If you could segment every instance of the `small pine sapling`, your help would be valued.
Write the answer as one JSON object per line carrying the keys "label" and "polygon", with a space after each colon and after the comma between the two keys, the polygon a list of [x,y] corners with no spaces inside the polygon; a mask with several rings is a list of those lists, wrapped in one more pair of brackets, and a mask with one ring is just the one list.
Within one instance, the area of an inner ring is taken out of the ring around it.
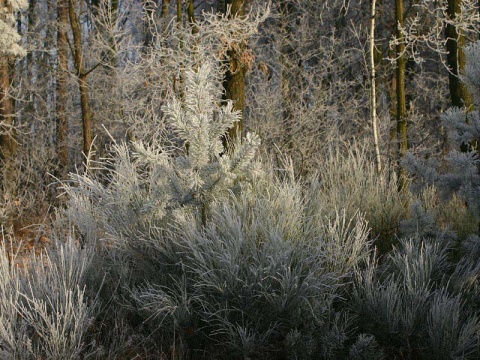
{"label": "small pine sapling", "polygon": [[225,149],[223,145],[222,139],[235,122],[240,120],[241,116],[240,112],[233,109],[233,104],[230,100],[223,108],[216,105],[216,100],[218,91],[215,87],[210,75],[212,71],[211,65],[207,63],[200,66],[196,72],[190,71],[186,73],[186,92],[184,101],[175,98],[164,107],[167,119],[174,131],[185,144],[185,150],[183,154],[176,157],[174,164],[175,170],[171,173],[171,183],[175,184],[173,190],[178,204],[183,205],[194,204],[200,207],[202,214],[202,224],[206,224],[208,204],[224,194],[238,182],[247,176],[260,140],[257,135],[248,132],[244,140]]}
{"label": "small pine sapling", "polygon": [[231,101],[222,107],[215,102],[220,97],[211,75],[212,69],[210,63],[204,63],[195,71],[186,71],[186,90],[184,99],[173,98],[164,108],[167,121],[184,146],[180,149],[171,149],[163,146],[158,139],[148,144],[140,140],[128,145],[124,143],[113,145],[113,158],[100,165],[100,171],[89,168],[85,174],[72,174],[74,185],[65,184],[64,188],[70,197],[69,216],[87,242],[106,236],[116,244],[136,238],[139,233],[145,234],[156,228],[165,228],[172,218],[194,213],[204,226],[207,221],[209,205],[236,188],[253,173],[250,169],[254,155],[260,143],[259,137],[249,133],[242,141],[224,150],[221,138],[240,116],[239,112],[233,110]]}

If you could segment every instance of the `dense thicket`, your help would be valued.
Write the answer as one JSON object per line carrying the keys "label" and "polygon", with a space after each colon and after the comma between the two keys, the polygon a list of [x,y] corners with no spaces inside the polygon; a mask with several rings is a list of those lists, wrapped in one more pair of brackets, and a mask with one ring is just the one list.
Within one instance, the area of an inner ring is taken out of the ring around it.
{"label": "dense thicket", "polygon": [[[0,254],[0,358],[5,359],[394,359],[477,359],[480,355],[480,221],[478,149],[480,74],[479,15],[478,0],[418,1],[294,0],[214,0],[143,1],[37,0],[25,1],[0,0],[0,211],[2,243]],[[36,250],[30,255],[17,250],[33,235]],[[373,4],[377,21],[370,21]]]}

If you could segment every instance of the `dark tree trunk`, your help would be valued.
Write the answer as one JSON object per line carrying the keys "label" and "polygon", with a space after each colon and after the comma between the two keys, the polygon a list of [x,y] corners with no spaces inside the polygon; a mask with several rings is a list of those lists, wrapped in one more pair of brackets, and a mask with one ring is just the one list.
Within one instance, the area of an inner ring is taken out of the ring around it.
{"label": "dark tree trunk", "polygon": [[[244,126],[243,118],[243,113],[245,105],[245,87],[246,69],[243,65],[238,57],[238,51],[229,50],[227,53],[228,69],[224,79],[225,100],[232,100],[234,103],[234,109],[240,111],[242,114],[241,120],[235,123],[228,133],[229,137],[233,142],[242,137]],[[245,16],[245,9],[246,5],[245,0],[225,0],[225,6],[231,6],[230,18],[240,17]],[[246,44],[239,44],[239,50],[240,52],[245,50]]]}
{"label": "dark tree trunk", "polygon": [[[455,26],[451,24],[447,24],[445,32],[447,40],[446,44],[447,52],[447,62],[450,69],[449,78],[449,87],[452,106],[461,107],[466,107],[469,111],[473,104],[472,99],[466,88],[459,79],[459,76],[465,65],[465,55],[463,49],[465,45],[465,38],[462,34],[458,32]],[[447,12],[450,19],[455,19],[456,15],[461,12],[461,4],[462,0],[448,0],[448,5]]]}
{"label": "dark tree trunk", "polygon": [[65,179],[68,173],[69,163],[68,134],[68,119],[66,105],[68,97],[67,84],[68,60],[68,39],[67,31],[69,19],[68,14],[68,0],[59,0],[57,4],[58,32],[57,31],[58,49],[58,56],[57,91],[57,153],[59,165],[59,179]]}
{"label": "dark tree trunk", "polygon": [[195,11],[194,0],[189,0],[187,11],[188,13],[188,19],[189,23],[192,27],[192,33],[194,34],[198,33],[198,27],[196,26]]}
{"label": "dark tree trunk", "polygon": [[182,15],[183,11],[182,4],[182,0],[177,0],[176,8],[177,24],[178,29],[180,29],[182,25]]}
{"label": "dark tree trunk", "polygon": [[[407,125],[407,111],[406,106],[405,83],[406,61],[404,53],[405,50],[404,37],[402,32],[399,28],[404,26],[404,11],[403,0],[395,0],[395,9],[396,27],[395,34],[397,42],[396,49],[397,64],[396,71],[396,116],[397,130],[398,152],[398,158],[399,162],[406,155],[408,148]],[[405,188],[406,184],[406,171],[403,166],[399,166],[399,172],[400,188]]]}
{"label": "dark tree trunk", "polygon": [[85,70],[82,43],[82,34],[79,20],[77,16],[75,7],[76,5],[76,0],[69,0],[69,18],[74,40],[73,53],[74,62],[76,70],[80,95],[82,117],[83,139],[83,151],[86,157],[88,157],[93,141],[92,115],[89,103],[89,90],[87,80],[87,74]]}
{"label": "dark tree trunk", "polygon": [[[445,31],[447,42],[446,40],[447,56],[447,63],[450,69],[449,78],[449,88],[452,106],[457,107],[465,107],[467,112],[473,110],[473,100],[466,87],[461,81],[459,77],[465,66],[466,59],[464,51],[465,42],[465,38],[463,34],[458,32],[455,26],[451,24],[447,24]],[[448,0],[447,12],[450,19],[455,19],[457,14],[461,12],[461,6],[462,0]],[[461,145],[461,151],[464,152],[469,151],[472,147],[472,145],[476,147],[476,144],[465,144],[467,143]]]}
{"label": "dark tree trunk", "polygon": [[301,61],[299,55],[295,50],[294,46],[295,36],[293,23],[295,25],[295,6],[291,0],[284,0],[280,3],[281,19],[281,28],[282,44],[281,48],[282,78],[281,83],[283,106],[283,117],[284,137],[285,145],[290,149],[294,148],[293,136],[294,130],[293,131],[295,112],[295,107],[301,103],[299,86],[301,86]]}

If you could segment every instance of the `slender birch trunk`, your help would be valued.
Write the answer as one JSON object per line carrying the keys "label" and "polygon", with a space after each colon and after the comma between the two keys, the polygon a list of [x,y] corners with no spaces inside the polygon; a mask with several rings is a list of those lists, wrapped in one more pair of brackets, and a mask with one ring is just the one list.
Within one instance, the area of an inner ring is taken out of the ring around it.
{"label": "slender birch trunk", "polygon": [[374,55],[375,49],[375,22],[376,12],[375,8],[376,4],[376,0],[372,0],[371,10],[370,29],[370,39],[369,50],[370,70],[371,83],[370,108],[370,113],[372,125],[373,127],[374,143],[376,159],[376,165],[378,173],[381,173],[382,167],[380,153],[379,139],[376,108],[376,85],[375,80],[376,76],[375,71],[375,59]]}

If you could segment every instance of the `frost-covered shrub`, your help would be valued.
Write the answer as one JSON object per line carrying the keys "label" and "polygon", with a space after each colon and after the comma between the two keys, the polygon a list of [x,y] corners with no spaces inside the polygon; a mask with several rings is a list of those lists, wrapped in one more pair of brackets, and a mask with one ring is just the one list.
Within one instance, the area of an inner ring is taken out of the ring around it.
{"label": "frost-covered shrub", "polygon": [[18,306],[18,310],[24,321],[34,334],[31,339],[32,345],[32,351],[36,358],[44,356],[50,359],[80,358],[82,353],[86,346],[85,338],[94,316],[94,299],[88,299],[86,295],[85,280],[93,256],[91,251],[80,250],[71,239],[64,244],[59,244],[57,249],[30,259],[29,269],[25,279],[25,283]]}
{"label": "frost-covered shrub", "polygon": [[[21,226],[28,226],[45,220],[50,204],[59,202],[55,198],[55,187],[51,186],[52,178],[50,174],[56,167],[54,160],[56,156],[55,149],[52,144],[36,143],[31,141],[31,136],[19,132],[15,140],[22,144],[22,150],[17,153],[14,158],[10,159],[6,168],[3,163],[0,169],[0,202],[0,223],[13,225],[18,231]],[[42,132],[53,136],[53,126],[42,125]]]}
{"label": "frost-covered shrub", "polygon": [[252,134],[223,154],[222,136],[238,117],[229,104],[223,108],[216,107],[208,79],[208,67],[201,66],[197,72],[188,72],[185,101],[174,100],[164,108],[169,124],[186,146],[185,150],[164,148],[156,143],[146,145],[141,142],[116,146],[113,158],[100,171],[74,176],[74,185],[64,185],[71,201],[67,212],[88,245],[99,239],[108,239],[105,253],[110,255],[108,269],[110,279],[120,278],[114,300],[131,312],[126,322],[149,339],[153,351],[173,352],[198,358],[225,355],[241,357],[280,357],[292,354],[306,358],[337,359],[348,354],[351,317],[335,304],[341,301],[354,271],[369,255],[369,228],[357,209],[323,212],[318,181],[307,186],[295,180],[293,174],[281,176],[251,160],[259,140]]}
{"label": "frost-covered shrub", "polygon": [[5,238],[2,238],[4,242],[0,251],[0,357],[7,360],[14,359],[28,359],[29,357],[27,325],[22,322],[17,309],[17,305],[21,299],[21,293],[22,283],[20,277],[20,271],[14,264],[15,257],[8,253],[5,247]]}
{"label": "frost-covered shrub", "polygon": [[410,209],[409,218],[401,222],[401,232],[405,235],[413,235],[434,238],[438,236],[452,241],[463,240],[474,234],[478,231],[477,216],[474,210],[468,206],[460,196],[455,193],[448,198],[443,198],[439,190],[434,186],[427,185],[423,189],[415,201],[411,204]]}
{"label": "frost-covered shrub", "polygon": [[430,306],[427,315],[427,325],[426,348],[428,349],[424,354],[424,358],[429,359],[474,359],[479,357],[479,336],[480,322],[477,314],[471,312],[464,304],[460,296],[450,294],[442,289],[433,293]]}
{"label": "frost-covered shrub", "polygon": [[[460,240],[466,239],[469,235],[478,234],[478,226],[480,219],[480,181],[478,151],[478,142],[480,138],[480,120],[478,110],[453,108],[446,111],[442,117],[450,141],[453,149],[448,155],[441,159],[420,160],[410,153],[405,157],[404,162],[410,173],[416,177],[417,187],[421,188],[426,184],[435,188],[438,193],[438,206],[430,209],[430,213],[436,220],[438,227],[443,230],[447,227],[456,232]],[[462,78],[473,96],[476,109],[480,104],[480,100],[478,96],[480,89],[479,84],[480,74],[477,63],[480,58],[480,42],[465,47],[466,61],[465,73]],[[458,211],[453,211],[449,208],[456,205]],[[405,232],[409,232],[408,225]]]}
{"label": "frost-covered shrub", "polygon": [[401,241],[398,248],[394,249],[381,265],[372,262],[365,270],[359,271],[353,294],[352,311],[358,315],[358,325],[360,330],[374,336],[379,345],[385,349],[387,355],[395,357],[402,353],[407,358],[438,359],[450,359],[454,358],[471,359],[478,359],[480,320],[478,315],[468,302],[470,296],[478,296],[478,291],[466,279],[478,284],[478,272],[472,262],[453,264],[448,261],[448,248],[438,240],[424,240],[417,238]]}
{"label": "frost-covered shrub", "polygon": [[[86,288],[86,279],[94,255],[91,250],[81,250],[70,240],[63,244],[59,243],[47,252],[17,261],[15,255],[7,251],[4,246],[0,250],[0,358],[5,359],[79,359],[93,353],[88,341],[90,329],[98,311],[95,296],[90,296]],[[96,284],[96,292],[101,286],[101,282]]]}
{"label": "frost-covered shrub", "polygon": [[357,340],[351,347],[349,353],[349,358],[352,360],[377,360],[384,359],[384,354],[382,349],[378,345],[373,335],[360,334]]}
{"label": "frost-covered shrub", "polygon": [[169,333],[171,341],[177,339],[177,346],[199,357],[201,353],[230,355],[236,358],[282,358],[288,354],[300,358],[337,359],[347,352],[351,320],[348,314],[333,305],[340,300],[355,268],[368,258],[368,232],[364,219],[346,220],[340,211],[331,222],[322,217],[313,217],[308,188],[302,195],[300,184],[284,180],[279,183],[271,183],[267,189],[254,189],[235,198],[214,204],[212,218],[207,227],[197,226],[191,217],[179,218],[176,226],[167,234],[159,232],[139,239],[146,247],[143,254],[149,266],[143,269],[145,281],[132,292],[133,306],[139,309],[152,330],[157,330],[160,338]]}

